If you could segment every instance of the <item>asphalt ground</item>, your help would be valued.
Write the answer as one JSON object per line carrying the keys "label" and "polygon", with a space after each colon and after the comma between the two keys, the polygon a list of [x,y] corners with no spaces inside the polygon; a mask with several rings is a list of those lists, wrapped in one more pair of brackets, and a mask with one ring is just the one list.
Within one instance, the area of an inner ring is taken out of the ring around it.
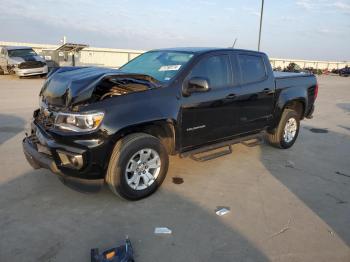
{"label": "asphalt ground", "polygon": [[[350,261],[350,79],[336,76],[319,76],[319,94],[313,119],[303,121],[298,140],[290,150],[280,150],[265,144],[254,147],[248,147],[241,144],[233,146],[233,154],[202,163],[196,162],[188,158],[171,157],[168,175],[160,189],[153,195],[141,201],[129,202],[116,197],[106,187],[98,193],[84,195],[65,186],[48,170],[33,170],[25,160],[22,150],[21,142],[24,136],[24,130],[34,110],[38,105],[38,96],[43,80],[39,78],[19,79],[13,76],[0,76],[0,261],[90,261],[90,249],[96,247],[102,250],[121,244],[127,234],[131,240],[134,248],[136,261],[328,261]],[[154,229],[161,226],[171,228],[172,234],[164,236],[154,235]],[[227,206],[231,212],[221,217],[214,214],[218,206]]]}

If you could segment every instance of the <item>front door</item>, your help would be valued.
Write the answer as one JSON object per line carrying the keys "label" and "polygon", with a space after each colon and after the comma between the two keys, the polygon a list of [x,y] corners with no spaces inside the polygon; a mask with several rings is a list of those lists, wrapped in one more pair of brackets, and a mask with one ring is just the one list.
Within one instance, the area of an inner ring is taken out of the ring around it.
{"label": "front door", "polygon": [[181,120],[181,147],[184,149],[198,146],[223,139],[232,135],[232,126],[236,118],[233,108],[235,106],[234,83],[232,76],[232,69],[230,59],[228,53],[209,54],[203,57],[195,64],[184,82],[185,86],[187,81],[193,77],[198,77],[207,79],[209,84],[210,90],[204,93],[193,93],[187,97],[182,97]]}

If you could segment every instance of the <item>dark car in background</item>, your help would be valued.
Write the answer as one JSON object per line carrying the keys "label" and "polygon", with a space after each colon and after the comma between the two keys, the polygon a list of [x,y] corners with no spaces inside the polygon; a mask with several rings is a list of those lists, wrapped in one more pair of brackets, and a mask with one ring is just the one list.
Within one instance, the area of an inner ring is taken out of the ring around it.
{"label": "dark car in background", "polygon": [[31,47],[19,46],[0,46],[0,74],[15,74],[19,76],[19,77],[37,75],[46,75],[48,72],[48,68],[44,58],[38,55]]}
{"label": "dark car in background", "polygon": [[340,77],[341,76],[348,77],[350,74],[350,67],[346,66],[345,68],[341,69],[338,71]]}

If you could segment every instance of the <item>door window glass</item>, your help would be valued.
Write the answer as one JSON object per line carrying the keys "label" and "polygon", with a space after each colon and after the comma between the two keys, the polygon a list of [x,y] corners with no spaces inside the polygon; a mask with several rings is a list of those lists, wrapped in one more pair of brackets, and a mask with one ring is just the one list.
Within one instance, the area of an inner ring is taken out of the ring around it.
{"label": "door window glass", "polygon": [[264,62],[261,56],[249,55],[239,55],[238,58],[242,73],[242,78],[243,84],[257,82],[265,78],[266,74],[266,70],[265,67]]}
{"label": "door window glass", "polygon": [[188,79],[195,77],[205,78],[209,81],[209,86],[212,88],[226,87],[230,85],[230,74],[231,76],[230,64],[228,55],[219,55],[215,56],[212,56],[204,58],[197,63],[192,70],[190,74]]}

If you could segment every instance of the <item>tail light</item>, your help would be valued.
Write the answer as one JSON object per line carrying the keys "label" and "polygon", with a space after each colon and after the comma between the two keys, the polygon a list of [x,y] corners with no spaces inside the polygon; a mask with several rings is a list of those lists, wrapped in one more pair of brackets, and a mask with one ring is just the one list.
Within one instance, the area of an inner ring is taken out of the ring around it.
{"label": "tail light", "polygon": [[314,99],[316,99],[318,95],[318,87],[319,89],[318,83],[316,83],[314,95]]}

